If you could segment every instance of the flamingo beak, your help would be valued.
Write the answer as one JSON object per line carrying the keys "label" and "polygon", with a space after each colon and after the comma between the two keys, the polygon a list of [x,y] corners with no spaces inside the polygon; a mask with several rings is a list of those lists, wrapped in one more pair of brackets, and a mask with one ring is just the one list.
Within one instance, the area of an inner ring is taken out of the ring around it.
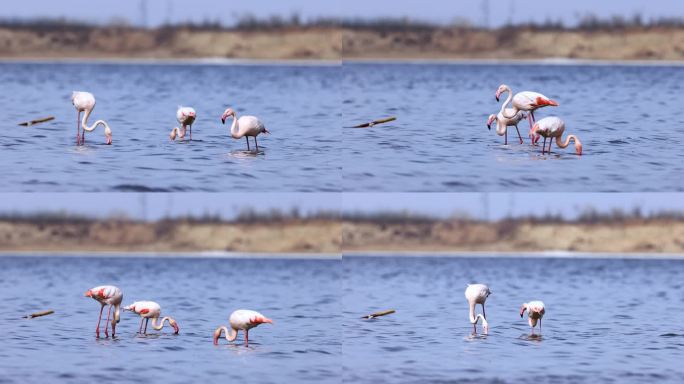
{"label": "flamingo beak", "polygon": [[178,334],[179,332],[179,327],[176,321],[172,321],[174,322],[171,322],[171,326],[174,328],[175,334]]}
{"label": "flamingo beak", "polygon": [[577,155],[581,156],[582,154],[582,147],[581,145],[577,145],[576,147],[576,151]]}
{"label": "flamingo beak", "polygon": [[264,318],[262,322],[265,323],[273,324],[273,321],[272,320],[268,318]]}
{"label": "flamingo beak", "polygon": [[226,115],[222,116],[221,120],[223,125],[224,123],[225,125],[226,116],[224,116]]}
{"label": "flamingo beak", "polygon": [[265,127],[263,133],[269,134],[272,132],[268,131]]}
{"label": "flamingo beak", "polygon": [[89,290],[85,292],[84,296],[87,297],[92,297],[92,292]]}
{"label": "flamingo beak", "polygon": [[218,328],[214,333],[213,341],[214,345],[218,345],[218,341],[220,337],[221,333],[221,328]]}

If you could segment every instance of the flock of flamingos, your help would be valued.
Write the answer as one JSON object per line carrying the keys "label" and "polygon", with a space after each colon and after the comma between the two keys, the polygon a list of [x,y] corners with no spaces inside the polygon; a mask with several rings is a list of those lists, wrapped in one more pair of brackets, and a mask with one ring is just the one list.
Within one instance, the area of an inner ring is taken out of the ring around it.
{"label": "flock of flamingos", "polygon": [[[496,133],[500,136],[505,136],[505,145],[507,145],[507,129],[511,126],[515,127],[521,144],[523,140],[517,125],[521,121],[527,117],[530,126],[529,137],[534,146],[543,136],[542,153],[551,152],[551,148],[554,138],[558,147],[567,148],[573,140],[577,155],[582,155],[582,144],[577,136],[569,134],[563,142],[562,136],[566,127],[564,121],[558,117],[552,116],[535,121],[534,113],[537,109],[549,106],[559,106],[557,102],[540,93],[528,91],[520,92],[514,95],[510,87],[502,83],[497,90],[495,97],[498,102],[501,94],[509,93],[498,114],[492,114],[488,117],[487,126],[491,130],[491,124],[496,121]],[[75,91],[72,95],[72,102],[77,111],[77,145],[85,144],[85,132],[93,132],[99,124],[103,126],[107,144],[112,144],[112,132],[108,124],[102,120],[95,121],[90,127],[87,122],[95,106],[95,98],[92,93]],[[256,116],[243,116],[239,118],[233,109],[227,108],[220,119],[224,125],[227,118],[232,117],[233,121],[230,131],[232,139],[246,138],[248,152],[250,150],[249,137],[254,137],[255,145],[258,153],[257,136],[262,133],[270,133]],[[192,126],[196,119],[196,111],[190,107],[179,107],[176,116],[181,128],[174,127],[169,136],[172,140],[185,138],[189,126],[189,137],[192,141]],[[548,150],[545,143],[549,139]],[[84,112],[82,121],[80,114]],[[510,103],[512,108],[507,108]]]}
{"label": "flock of flamingos", "polygon": [[[115,336],[116,326],[120,321],[120,309],[123,298],[123,293],[118,287],[109,285],[95,287],[85,292],[85,296],[96,300],[101,306],[100,312],[96,329],[96,336],[100,338],[100,326],[104,308],[108,306],[105,330],[104,331],[105,337],[109,337],[109,326],[111,322],[112,337]],[[244,334],[244,346],[248,348],[249,330],[263,323],[273,324],[272,320],[255,311],[241,309],[233,312],[229,318],[230,328],[221,325],[214,331],[213,342],[216,346],[221,336],[225,332],[225,338],[230,342],[236,340],[239,331],[242,330]],[[174,329],[174,333],[178,334],[180,329],[176,320],[168,316],[161,318],[161,306],[153,301],[137,301],[123,308],[123,310],[133,312],[141,317],[138,334],[146,334],[149,321],[152,318],[152,328],[156,330],[162,330],[166,321]],[[486,317],[484,305],[491,292],[487,285],[481,284],[469,284],[465,291],[465,296],[469,304],[469,319],[473,327],[473,333],[477,333],[477,323],[481,320],[484,334],[488,334],[489,326]],[[541,321],[545,313],[544,303],[540,301],[531,301],[522,305],[520,312],[521,319],[527,309],[528,313],[528,322],[531,328],[532,336],[538,322],[541,334]],[[483,313],[475,315],[476,304],[481,304]],[[112,317],[112,307],[115,309]]]}
{"label": "flock of flamingos", "polygon": [[[72,95],[72,102],[77,111],[77,129],[76,144],[81,145],[85,143],[85,132],[92,132],[101,124],[104,128],[104,132],[107,146],[112,143],[112,131],[108,124],[103,120],[97,120],[89,127],[87,122],[95,106],[96,102],[94,94],[87,92],[74,91]],[[226,109],[221,118],[223,125],[228,117],[233,117],[233,122],[230,131],[231,137],[235,139],[245,138],[247,142],[247,148],[250,150],[248,137],[254,137],[257,153],[258,147],[257,136],[262,133],[270,133],[262,122],[256,116],[243,116],[238,118],[236,113],[232,108]],[[180,106],[177,111],[176,116],[181,128],[174,127],[170,134],[170,138],[174,141],[176,137],[185,138],[189,126],[189,137],[192,141],[192,126],[196,118],[196,112],[193,108]],[[85,113],[81,121],[81,113]],[[83,130],[81,134],[81,127]]]}

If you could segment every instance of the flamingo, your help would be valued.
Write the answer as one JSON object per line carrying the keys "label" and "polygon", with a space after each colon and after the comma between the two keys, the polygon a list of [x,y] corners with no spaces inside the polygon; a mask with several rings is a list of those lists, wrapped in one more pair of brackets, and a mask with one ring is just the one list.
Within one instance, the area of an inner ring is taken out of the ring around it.
{"label": "flamingo", "polygon": [[[107,145],[111,145],[112,141],[112,133],[110,128],[106,122],[102,120],[98,120],[90,127],[87,126],[87,121],[95,106],[96,102],[94,95],[88,92],[84,92],[74,91],[72,94],[72,103],[75,107],[77,111],[77,140],[76,144],[79,145],[85,144],[85,131],[91,132],[95,130],[98,125],[103,125]],[[79,121],[84,131],[81,138],[79,123]],[[85,112],[82,122],[80,119],[81,112]]]}
{"label": "flamingo", "polygon": [[184,138],[186,134],[186,130],[189,125],[190,129],[190,140],[192,140],[192,125],[196,118],[196,112],[193,108],[189,107],[184,107],[180,106],[177,111],[176,115],[178,123],[181,124],[182,129],[181,131],[178,127],[174,127],[170,134],[171,140],[175,140],[177,134],[179,138]]}
{"label": "flamingo", "polygon": [[[474,333],[477,333],[476,326],[478,320],[482,320],[484,334],[487,334],[489,329],[488,323],[486,319],[485,309],[484,305],[487,298],[491,293],[491,292],[488,286],[483,284],[469,284],[465,291],[465,296],[469,304],[469,314],[470,322],[473,326]],[[482,304],[483,314],[474,315],[476,304]]]}
{"label": "flamingo", "polygon": [[234,341],[237,337],[237,333],[240,329],[244,331],[245,339],[245,347],[248,347],[248,334],[249,330],[263,323],[273,324],[273,321],[258,312],[250,310],[236,310],[230,315],[229,322],[231,327],[230,331],[226,326],[221,326],[214,331],[214,344],[217,345],[222,332],[225,332],[225,338],[229,341]]}
{"label": "flamingo", "polygon": [[[515,114],[520,110],[529,112],[528,115],[528,119],[530,127],[530,135],[532,132],[532,128],[535,120],[534,111],[540,108],[548,106],[556,106],[560,105],[556,101],[552,100],[540,93],[528,91],[518,92],[514,97],[511,88],[504,84],[499,86],[495,96],[498,103],[499,100],[502,93],[508,92],[508,96],[503,106],[502,111],[503,116],[509,119],[515,117]],[[513,108],[503,110],[512,101]],[[532,141],[533,145],[537,142],[539,138],[535,137]]]}
{"label": "flamingo", "polygon": [[112,337],[114,337],[116,325],[120,320],[120,310],[119,310],[123,297],[122,291],[118,287],[109,285],[95,287],[85,292],[85,297],[90,297],[97,301],[101,304],[101,309],[96,330],[96,334],[99,339],[99,332],[102,313],[105,305],[109,305],[105,332],[105,336],[109,337],[108,331],[109,321],[112,305],[115,308],[114,315],[111,322],[112,328]]}
{"label": "flamingo", "polygon": [[563,143],[562,138],[562,134],[564,133],[565,125],[564,121],[558,117],[552,116],[541,119],[536,122],[532,131],[534,135],[540,135],[544,137],[544,142],[542,148],[542,154],[544,154],[545,150],[546,139],[549,138],[549,145],[548,154],[551,150],[552,140],[555,136],[557,146],[561,148],[565,148],[569,146],[571,140],[573,140],[577,155],[582,155],[582,144],[578,137],[574,135],[568,135]]}
{"label": "flamingo", "polygon": [[251,136],[255,139],[256,150],[258,153],[258,147],[257,136],[262,133],[271,134],[265,127],[263,123],[255,116],[243,116],[238,119],[236,113],[232,108],[226,109],[221,118],[223,124],[225,124],[226,119],[231,116],[233,117],[233,121],[230,132],[233,139],[239,139],[245,137],[247,141],[247,149],[250,150],[248,137]]}
{"label": "flamingo", "polygon": [[[173,327],[175,335],[179,333],[179,328],[175,319],[167,316],[162,318],[161,321],[159,319],[161,315],[161,308],[158,303],[151,301],[137,301],[125,307],[124,306],[124,311],[130,311],[138,314],[141,318],[140,328],[138,333],[142,334],[146,334],[146,330],[150,317],[153,321],[152,328],[156,330],[160,330],[164,327],[164,323],[168,320],[169,326]],[[143,322],[145,323],[144,330],[143,329]]]}
{"label": "flamingo", "polygon": [[[489,115],[487,122],[488,129],[491,129],[491,125],[495,120],[497,123],[496,133],[500,136],[505,135],[505,145],[507,145],[507,127],[511,126],[515,127],[519,137],[520,143],[521,144],[524,142],[520,134],[517,124],[522,120],[526,118],[526,114],[521,111],[517,111],[513,118],[506,118],[503,114],[503,105],[502,107],[502,111],[495,115],[493,114]],[[507,109],[507,112],[513,113],[513,109]]]}
{"label": "flamingo", "polygon": [[528,322],[531,328],[532,334],[534,334],[534,328],[539,321],[539,331],[541,334],[542,323],[542,319],[545,313],[545,304],[541,301],[531,301],[527,303],[523,303],[520,312],[520,317],[522,318],[526,309],[528,312]]}

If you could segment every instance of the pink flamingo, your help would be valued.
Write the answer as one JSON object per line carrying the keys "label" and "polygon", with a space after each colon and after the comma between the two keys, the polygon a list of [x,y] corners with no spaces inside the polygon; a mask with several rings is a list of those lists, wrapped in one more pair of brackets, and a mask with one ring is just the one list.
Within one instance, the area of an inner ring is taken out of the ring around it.
{"label": "pink flamingo", "polygon": [[531,331],[534,336],[534,328],[539,321],[539,331],[541,334],[542,328],[542,319],[545,313],[545,304],[541,301],[532,301],[522,304],[520,311],[520,317],[522,318],[526,309],[528,312],[528,322],[531,328]]}
{"label": "pink flamingo", "polygon": [[[167,316],[159,320],[161,313],[161,308],[158,303],[151,301],[137,301],[128,306],[124,307],[124,311],[130,311],[138,314],[141,318],[140,328],[138,333],[142,334],[146,334],[146,331],[149,319],[153,319],[152,328],[156,330],[160,330],[164,327],[164,323],[168,321],[169,325],[173,327],[175,335],[179,333],[179,327],[175,319]],[[143,322],[145,323],[143,332]]]}
{"label": "pink flamingo", "polygon": [[257,152],[259,151],[258,147],[257,136],[262,133],[271,134],[265,127],[263,123],[255,116],[243,116],[238,119],[236,113],[232,108],[226,109],[221,118],[223,125],[229,116],[233,116],[233,121],[230,132],[233,139],[239,139],[245,137],[247,141],[247,149],[250,150],[248,137],[250,136],[254,137]]}
{"label": "pink flamingo", "polygon": [[573,140],[577,155],[582,155],[582,144],[577,136],[569,134],[564,142],[562,140],[562,134],[564,133],[565,125],[563,120],[555,116],[551,116],[542,119],[536,122],[532,130],[532,134],[543,136],[544,140],[542,148],[542,155],[545,151],[546,139],[549,138],[549,144],[548,153],[551,152],[552,139],[555,138],[558,147],[565,148],[569,146],[571,140]]}
{"label": "pink flamingo", "polygon": [[[85,131],[91,132],[95,130],[98,125],[103,125],[107,145],[111,145],[112,141],[112,133],[110,128],[106,122],[102,120],[98,120],[90,127],[87,126],[87,121],[95,106],[96,102],[94,95],[88,92],[82,92],[74,91],[72,94],[72,103],[75,107],[77,111],[77,140],[76,144],[79,145],[85,144]],[[80,119],[81,112],[85,112],[82,122]],[[81,135],[79,124],[83,129],[83,134]]]}
{"label": "pink flamingo", "polygon": [[223,331],[225,334],[225,338],[229,341],[234,341],[237,337],[238,330],[243,330],[245,337],[245,347],[248,347],[248,336],[249,330],[263,323],[273,324],[273,321],[258,312],[250,310],[236,310],[230,315],[229,322],[231,327],[230,331],[226,326],[221,326],[214,331],[214,344],[217,345]]}
{"label": "pink flamingo", "polygon": [[[503,106],[501,111],[497,115],[491,114],[487,121],[487,125],[488,129],[491,129],[491,124],[495,121],[497,122],[496,133],[500,136],[505,135],[505,145],[507,145],[507,127],[511,126],[515,127],[521,144],[524,142],[520,134],[517,124],[522,120],[526,118],[526,114],[521,111],[518,111],[513,118],[508,118],[504,117],[503,112]],[[512,108],[507,110],[512,113]]]}
{"label": "pink flamingo", "polygon": [[96,329],[96,334],[99,339],[99,332],[102,313],[105,305],[109,305],[105,331],[105,336],[109,338],[108,329],[112,305],[115,307],[114,316],[111,321],[112,329],[112,337],[114,337],[116,325],[120,320],[120,306],[123,298],[122,291],[117,287],[109,285],[99,286],[91,289],[85,292],[85,297],[90,297],[101,304],[101,308]]}
{"label": "pink flamingo", "polygon": [[186,134],[186,130],[189,125],[190,129],[190,140],[192,140],[192,125],[196,119],[196,112],[193,108],[189,107],[182,107],[182,106],[178,108],[176,116],[177,116],[177,120],[181,125],[182,129],[181,131],[178,127],[174,127],[170,134],[171,140],[175,140],[177,134],[179,138],[184,138]]}
{"label": "pink flamingo", "polygon": [[[488,323],[486,319],[485,309],[484,305],[491,292],[487,285],[481,284],[469,284],[465,291],[465,296],[469,304],[469,316],[470,322],[473,326],[473,332],[477,334],[476,325],[478,320],[482,320],[484,334],[487,334],[489,329]],[[477,314],[475,317],[475,308],[476,304],[482,304],[483,314]]]}
{"label": "pink flamingo", "polygon": [[[498,102],[502,93],[508,92],[508,96],[503,106],[502,111],[503,116],[509,119],[515,117],[518,111],[524,111],[528,112],[528,117],[530,128],[530,135],[532,132],[532,128],[535,120],[534,111],[540,108],[548,106],[556,106],[560,105],[556,101],[552,100],[540,93],[528,91],[518,92],[514,97],[511,88],[504,84],[501,84],[497,90],[495,97]],[[513,108],[504,110],[511,101]],[[536,137],[532,139],[533,144],[537,142],[540,137]]]}

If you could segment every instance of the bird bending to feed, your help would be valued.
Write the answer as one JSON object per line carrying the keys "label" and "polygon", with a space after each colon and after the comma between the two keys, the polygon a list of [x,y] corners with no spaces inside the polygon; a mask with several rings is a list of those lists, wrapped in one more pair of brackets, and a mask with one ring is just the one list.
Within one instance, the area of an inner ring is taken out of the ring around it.
{"label": "bird bending to feed", "polygon": [[531,328],[532,335],[534,333],[534,328],[539,321],[539,332],[541,333],[542,324],[542,319],[545,313],[545,307],[543,301],[532,301],[522,304],[520,311],[520,317],[522,318],[526,309],[528,312],[528,322]]}
{"label": "bird bending to feed", "polygon": [[[485,302],[491,293],[491,292],[487,285],[481,284],[469,284],[465,291],[465,296],[469,304],[469,316],[470,322],[473,326],[474,333],[477,333],[476,325],[478,320],[482,320],[483,328],[483,333],[487,335],[489,328],[486,318],[485,309]],[[475,315],[475,308],[476,304],[482,304],[483,314],[479,314]]]}
{"label": "bird bending to feed", "polygon": [[231,138],[238,139],[245,137],[247,141],[247,149],[250,150],[248,137],[250,136],[254,137],[257,153],[258,151],[258,147],[257,136],[262,133],[271,134],[265,127],[263,123],[255,116],[243,116],[238,119],[236,112],[232,108],[226,109],[221,118],[223,124],[225,124],[226,119],[231,116],[233,117],[233,122],[230,130]]}
{"label": "bird bending to feed", "polygon": [[[77,139],[76,144],[79,145],[85,144],[85,131],[91,132],[95,130],[98,125],[103,125],[107,145],[111,145],[112,141],[112,133],[110,128],[106,122],[102,120],[95,121],[92,126],[88,127],[87,125],[87,121],[95,106],[96,102],[94,95],[88,92],[82,92],[74,91],[72,94],[72,102],[77,111]],[[85,112],[82,122],[80,116],[81,112]],[[83,133],[81,137],[80,127],[83,127]]]}
{"label": "bird bending to feed", "polygon": [[[497,124],[496,133],[500,136],[505,135],[505,145],[507,145],[507,127],[512,126],[516,128],[517,133],[519,137],[520,144],[522,144],[523,140],[520,134],[517,124],[522,120],[526,118],[526,114],[521,111],[519,111],[515,114],[513,118],[506,118],[503,114],[503,106],[501,111],[497,115],[491,114],[487,121],[487,125],[488,129],[491,129],[491,125],[495,120]],[[511,109],[506,109],[510,114],[514,111]]]}
{"label": "bird bending to feed", "polygon": [[[556,106],[560,105],[556,101],[552,100],[540,93],[528,91],[524,91],[513,95],[511,88],[504,84],[501,84],[497,90],[495,96],[497,101],[499,101],[501,94],[508,92],[508,96],[502,107],[502,112],[503,116],[510,119],[515,117],[518,111],[524,111],[528,112],[528,119],[530,127],[530,136],[532,133],[532,128],[535,120],[534,111],[540,108],[548,106]],[[535,136],[532,143],[535,144],[539,138]],[[506,108],[512,101],[512,108]]]}
{"label": "bird bending to feed", "polygon": [[108,331],[109,322],[112,306],[114,307],[114,315],[111,321],[112,329],[112,337],[114,337],[116,325],[120,320],[120,307],[123,297],[122,291],[117,287],[109,285],[95,287],[85,292],[85,297],[90,297],[101,304],[101,308],[96,329],[96,334],[99,339],[99,332],[102,313],[105,305],[109,305],[106,326],[104,333],[107,338],[109,336]]}
{"label": "bird bending to feed", "polygon": [[222,332],[225,332],[225,338],[229,341],[234,341],[237,337],[237,333],[240,329],[244,331],[245,347],[247,347],[249,338],[248,336],[249,330],[263,323],[273,324],[273,321],[258,312],[250,310],[236,310],[230,316],[229,321],[231,329],[229,330],[226,326],[221,326],[214,331],[214,344],[217,345]]}
{"label": "bird bending to feed", "polygon": [[[141,318],[140,328],[138,333],[142,334],[146,334],[146,331],[149,319],[153,319],[152,328],[156,330],[160,330],[164,327],[164,323],[168,320],[169,326],[173,327],[175,335],[179,333],[179,327],[175,319],[167,316],[159,320],[161,313],[161,308],[158,303],[151,301],[137,301],[125,307],[124,306],[124,311],[130,311],[138,314]],[[143,331],[143,322],[145,323]]]}
{"label": "bird bending to feed", "polygon": [[537,121],[533,127],[533,133],[536,135],[540,135],[544,137],[544,142],[542,148],[542,155],[545,151],[546,138],[550,138],[549,143],[548,153],[550,153],[553,140],[555,138],[558,147],[565,148],[569,146],[571,140],[574,141],[574,144],[577,155],[582,155],[582,144],[576,135],[568,135],[565,141],[562,140],[562,136],[565,128],[565,124],[563,120],[554,116],[549,117]]}
{"label": "bird bending to feed", "polygon": [[196,118],[196,112],[193,108],[189,107],[182,107],[182,106],[178,108],[176,115],[177,119],[182,128],[174,127],[170,134],[171,140],[175,140],[176,136],[180,138],[184,138],[186,134],[186,130],[189,125],[190,128],[189,137],[192,141],[192,126]]}

